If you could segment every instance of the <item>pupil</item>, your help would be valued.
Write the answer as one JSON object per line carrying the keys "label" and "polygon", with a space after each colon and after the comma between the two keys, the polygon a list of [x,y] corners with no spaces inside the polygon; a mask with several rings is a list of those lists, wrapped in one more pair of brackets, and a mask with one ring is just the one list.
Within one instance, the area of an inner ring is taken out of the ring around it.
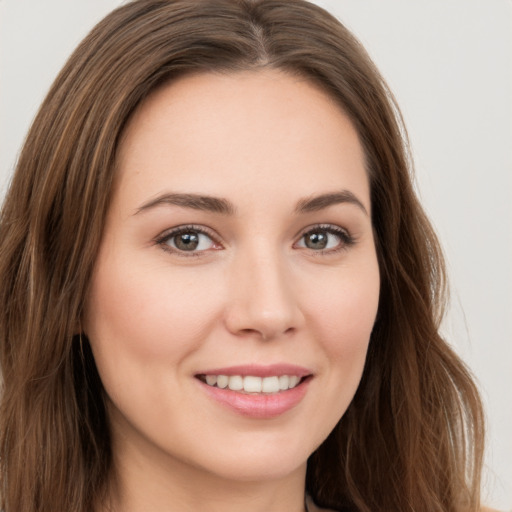
{"label": "pupil", "polygon": [[195,233],[183,233],[175,237],[175,244],[177,248],[186,251],[190,251],[196,249],[199,243],[199,236]]}
{"label": "pupil", "polygon": [[327,244],[327,234],[323,232],[312,233],[307,235],[306,238],[305,243],[308,248],[315,249],[324,249]]}

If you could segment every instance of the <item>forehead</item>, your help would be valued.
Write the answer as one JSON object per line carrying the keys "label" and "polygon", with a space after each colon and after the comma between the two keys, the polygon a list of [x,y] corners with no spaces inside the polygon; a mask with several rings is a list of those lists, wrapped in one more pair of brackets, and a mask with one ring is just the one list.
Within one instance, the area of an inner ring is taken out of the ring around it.
{"label": "forehead", "polygon": [[185,76],[158,89],[141,104],[130,121],[120,146],[118,164],[121,189],[129,188],[144,189],[147,194],[156,194],[166,187],[186,191],[193,189],[211,195],[223,195],[243,191],[247,194],[267,194],[269,185],[302,195],[347,187],[359,194],[369,211],[368,182],[364,166],[364,156],[356,130],[337,102],[306,78],[275,70],[262,70],[228,74],[208,73]]}

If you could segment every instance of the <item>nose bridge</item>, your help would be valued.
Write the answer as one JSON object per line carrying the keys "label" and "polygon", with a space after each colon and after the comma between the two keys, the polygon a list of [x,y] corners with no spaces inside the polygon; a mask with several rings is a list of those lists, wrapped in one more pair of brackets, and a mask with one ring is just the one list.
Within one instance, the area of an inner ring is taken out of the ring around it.
{"label": "nose bridge", "polygon": [[299,327],[301,317],[300,306],[295,293],[290,270],[286,265],[284,255],[276,248],[269,248],[269,244],[253,244],[250,250],[243,251],[238,255],[233,264],[231,286],[231,297],[228,315],[228,326],[231,331],[258,334],[264,339],[269,339],[291,331]]}

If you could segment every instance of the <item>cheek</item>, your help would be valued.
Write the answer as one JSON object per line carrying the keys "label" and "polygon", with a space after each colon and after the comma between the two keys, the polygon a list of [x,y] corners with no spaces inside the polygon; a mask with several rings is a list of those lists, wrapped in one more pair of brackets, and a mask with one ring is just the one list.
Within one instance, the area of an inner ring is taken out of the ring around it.
{"label": "cheek", "polygon": [[89,339],[98,371],[111,404],[111,421],[115,422],[122,418],[129,418],[129,422],[142,432],[156,432],[154,425],[176,425],[175,411],[184,409],[183,397],[187,396],[188,367],[189,356],[201,346],[207,333],[211,331],[216,309],[210,293],[183,272],[171,272],[168,266],[151,266],[135,260],[125,263],[112,259],[100,265],[92,283],[86,319],[86,333]]}
{"label": "cheek", "polygon": [[351,266],[333,272],[324,276],[322,282],[317,282],[313,294],[310,290],[310,315],[316,318],[315,327],[324,333],[324,338],[333,342],[333,351],[344,346],[348,349],[352,343],[357,347],[363,339],[367,341],[373,328],[377,312],[380,290],[380,282],[378,264],[375,256],[368,263]]}
{"label": "cheek", "polygon": [[173,272],[166,266],[152,267],[137,261],[125,262],[111,258],[107,264],[100,264],[93,280],[89,297],[85,325],[99,370],[105,368],[102,377],[109,378],[105,373],[115,360],[115,371],[121,374],[120,368],[131,366],[143,368],[150,364],[157,370],[160,365],[168,373],[170,364],[179,372],[179,362],[198,346],[210,328],[216,312],[216,301],[204,286],[198,286],[202,278],[185,273]]}
{"label": "cheek", "polygon": [[363,266],[362,261],[335,270],[317,278],[314,289],[305,295],[307,299],[307,323],[310,337],[315,340],[316,354],[318,358],[320,379],[311,383],[319,388],[317,394],[322,398],[315,400],[310,418],[310,431],[316,433],[315,441],[317,446],[326,438],[345,413],[351,402],[359,385],[365,364],[368,346],[378,307],[380,284],[378,267],[376,258],[370,258]]}
{"label": "cheek", "polygon": [[347,271],[337,273],[325,281],[324,293],[317,292],[311,296],[309,315],[311,319],[310,323],[313,334],[319,341],[326,359],[326,366],[332,380],[339,385],[338,391],[346,395],[346,400],[350,400],[359,383],[365,363],[369,341],[377,313],[380,288],[379,272],[376,258],[370,264],[364,265],[364,269],[344,269]]}

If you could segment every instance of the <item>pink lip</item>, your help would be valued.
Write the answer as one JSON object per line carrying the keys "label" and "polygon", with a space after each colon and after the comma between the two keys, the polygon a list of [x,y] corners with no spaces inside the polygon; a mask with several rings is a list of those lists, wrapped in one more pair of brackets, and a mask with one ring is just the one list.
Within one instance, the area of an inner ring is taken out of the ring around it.
{"label": "pink lip", "polygon": [[285,364],[279,364],[270,366],[248,365],[211,369],[197,374],[198,375],[225,375],[229,376],[236,375],[247,376],[247,375],[263,377],[269,376],[294,375],[306,378],[294,388],[272,394],[251,394],[210,386],[198,379],[197,382],[209,397],[240,415],[257,419],[269,419],[281,415],[297,406],[305,396],[312,376],[312,372],[302,367]]}
{"label": "pink lip", "polygon": [[300,366],[289,364],[256,365],[255,365],[242,365],[210,369],[203,371],[197,372],[197,375],[222,375],[231,376],[235,375],[246,376],[255,376],[262,377],[288,375],[295,375],[301,377],[301,378],[312,374],[312,371]]}

